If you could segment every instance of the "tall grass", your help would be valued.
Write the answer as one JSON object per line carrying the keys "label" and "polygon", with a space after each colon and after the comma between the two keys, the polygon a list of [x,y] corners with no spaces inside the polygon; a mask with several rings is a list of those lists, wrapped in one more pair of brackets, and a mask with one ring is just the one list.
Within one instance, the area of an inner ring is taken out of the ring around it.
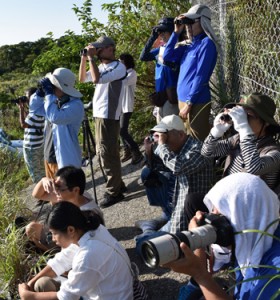
{"label": "tall grass", "polygon": [[0,190],[0,297],[7,299],[9,296],[13,299],[18,299],[17,294],[17,284],[20,282],[26,281],[30,273],[31,267],[33,269],[39,256],[32,250],[26,251],[26,239],[23,228],[17,229],[14,221],[17,215],[26,215],[27,209],[24,202],[19,196],[20,191],[28,184],[27,179],[29,178],[23,159],[6,151],[0,151],[0,183],[1,181]]}

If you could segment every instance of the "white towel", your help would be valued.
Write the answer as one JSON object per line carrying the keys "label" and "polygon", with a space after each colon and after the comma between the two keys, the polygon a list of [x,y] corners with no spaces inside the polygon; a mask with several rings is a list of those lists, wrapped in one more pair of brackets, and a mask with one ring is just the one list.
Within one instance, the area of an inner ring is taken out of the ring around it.
{"label": "white towel", "polygon": [[[279,218],[279,201],[277,195],[268,187],[264,181],[257,176],[246,173],[237,173],[228,176],[219,181],[208,193],[205,197],[204,202],[211,213],[214,206],[218,211],[229,219],[236,233],[247,229],[255,229],[268,232],[272,235],[279,223],[275,223],[267,229],[270,223]],[[241,271],[244,276],[246,272],[246,266],[257,266],[260,262],[265,252],[271,247],[273,239],[270,237],[256,233],[244,233],[235,235],[235,254],[238,265],[242,268]]]}

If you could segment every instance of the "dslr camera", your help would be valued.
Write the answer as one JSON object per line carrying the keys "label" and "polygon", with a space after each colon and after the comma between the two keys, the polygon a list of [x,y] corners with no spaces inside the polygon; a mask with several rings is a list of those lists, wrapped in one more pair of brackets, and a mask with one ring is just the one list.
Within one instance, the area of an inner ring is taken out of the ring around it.
{"label": "dslr camera", "polygon": [[14,104],[19,104],[20,102],[24,103],[28,102],[28,98],[26,96],[23,96],[19,97],[15,99],[10,100],[11,103]]}
{"label": "dslr camera", "polygon": [[183,24],[187,25],[191,25],[195,23],[195,20],[185,17],[186,18],[179,19],[175,19],[174,23],[177,25],[183,25]]}
{"label": "dslr camera", "polygon": [[225,216],[210,213],[205,215],[204,218],[199,227],[193,229],[189,231],[184,231],[175,234],[167,233],[143,242],[141,246],[141,256],[146,265],[151,268],[154,268],[181,258],[185,256],[180,247],[180,243],[184,241],[192,251],[196,249],[205,247],[211,244],[215,243],[221,246],[226,247],[234,244],[234,232],[232,226]]}

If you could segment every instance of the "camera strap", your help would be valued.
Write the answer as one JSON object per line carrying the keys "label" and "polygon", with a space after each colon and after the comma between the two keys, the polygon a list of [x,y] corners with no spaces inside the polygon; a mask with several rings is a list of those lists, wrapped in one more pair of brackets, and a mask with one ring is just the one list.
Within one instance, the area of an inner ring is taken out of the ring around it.
{"label": "camera strap", "polygon": [[57,104],[59,110],[65,103],[66,103],[70,101],[70,96],[66,94],[64,95],[60,98],[59,97],[56,101],[56,105]]}

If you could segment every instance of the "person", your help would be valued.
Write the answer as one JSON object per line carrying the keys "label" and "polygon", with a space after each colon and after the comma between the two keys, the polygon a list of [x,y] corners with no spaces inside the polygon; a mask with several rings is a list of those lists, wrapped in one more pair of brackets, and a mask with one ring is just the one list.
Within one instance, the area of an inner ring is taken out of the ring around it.
{"label": "person", "polygon": [[84,107],[81,100],[82,94],[74,87],[75,81],[75,76],[71,70],[64,68],[56,68],[53,73],[48,73],[40,82],[45,94],[45,102],[44,106],[46,114],[46,118],[52,125],[52,135],[57,165],[59,169],[65,166],[72,165],[79,168],[82,163],[82,158],[81,151],[78,139],[78,135],[84,115]]}
{"label": "person", "polygon": [[[48,260],[46,267],[26,283],[19,284],[19,293],[22,300],[36,299],[82,299],[111,299],[128,300],[133,299],[133,280],[131,271],[129,258],[125,250],[99,221],[95,216],[85,217],[77,206],[69,202],[63,201],[54,205],[50,215],[48,224],[52,233],[53,241],[62,248],[61,252],[56,254],[54,258]],[[69,270],[67,279],[60,285],[54,278],[60,275]]]}
{"label": "person", "polygon": [[[168,64],[163,60],[163,56],[165,49],[166,44],[168,41],[174,29],[174,18],[170,17],[165,17],[160,19],[157,25],[153,28],[152,33],[142,51],[140,55],[140,61],[156,61],[155,70],[155,88],[156,92],[160,92],[170,87],[176,88],[177,84],[178,74],[178,67],[172,62]],[[171,103],[167,96],[162,107],[158,107],[157,114],[157,123],[165,116],[174,114],[176,115],[179,113],[177,97],[176,98],[177,103]],[[156,43],[156,47],[151,50],[152,47],[159,38],[161,43]]]}
{"label": "person", "polygon": [[[93,100],[93,115],[95,119],[95,132],[97,152],[101,159],[102,165],[107,177],[106,187],[106,191],[104,195],[104,199],[100,202],[100,207],[104,208],[115,204],[124,199],[123,193],[127,190],[121,176],[121,164],[119,150],[120,117],[123,94],[123,80],[127,75],[125,65],[116,59],[115,54],[116,48],[114,40],[109,37],[102,36],[94,42],[88,45],[85,52],[81,57],[79,73],[79,78],[80,82],[92,82],[96,85]],[[88,60],[90,70],[86,73],[86,66]],[[102,63],[97,67],[97,59]]]}
{"label": "person", "polygon": [[[215,67],[217,58],[217,48],[219,49],[217,39],[211,26],[211,12],[208,6],[201,4],[197,4],[190,8],[188,12],[180,15],[175,20],[175,28],[166,46],[163,56],[164,62],[175,62],[179,64],[180,68],[177,87],[177,91],[179,103],[179,114],[185,122],[186,127],[193,136],[203,141],[210,131],[209,119],[211,106],[211,96],[210,92],[209,81]],[[176,47],[179,37],[185,28],[190,43]]]}
{"label": "person", "polygon": [[44,157],[45,173],[47,178],[54,179],[55,175],[58,170],[58,166],[56,158],[53,140],[52,123],[46,119],[45,123],[44,140]]}
{"label": "person", "polygon": [[122,141],[123,147],[123,155],[120,162],[124,162],[132,158],[130,163],[134,165],[139,163],[143,158],[143,156],[139,149],[138,145],[131,136],[128,131],[129,123],[134,107],[135,90],[136,86],[137,78],[137,74],[135,70],[135,65],[133,57],[127,53],[122,53],[120,56],[120,61],[125,65],[127,72],[127,78],[123,79],[124,91],[122,102],[122,112],[120,118],[120,136]]}
{"label": "person", "polygon": [[[274,118],[276,110],[276,106],[273,100],[269,96],[256,92],[242,97],[239,103],[230,103],[226,105],[225,111],[217,115],[214,121],[214,125],[204,142],[200,153],[206,157],[227,157],[225,162],[223,176],[239,172],[245,172],[260,176],[267,184],[270,188],[275,189],[278,183],[280,170],[280,149],[277,137],[280,131],[280,127]],[[237,133],[230,137],[222,139],[223,135],[233,126]],[[224,121],[224,115],[228,115],[232,121]]]}
{"label": "person", "polygon": [[[32,196],[41,201],[47,201],[52,205],[63,200],[70,202],[76,205],[86,214],[89,212],[96,214],[100,219],[100,223],[104,225],[104,217],[102,212],[89,193],[85,192],[86,180],[85,173],[81,168],[77,168],[73,166],[67,166],[57,170],[56,177],[54,180],[47,177],[42,178],[33,189]],[[48,226],[46,226],[44,221],[47,216],[40,221],[36,220],[29,223],[26,227],[26,236],[34,243],[36,247],[45,251],[53,248],[56,245],[50,241],[48,236],[49,230]]]}
{"label": "person", "polygon": [[[205,195],[204,202],[210,212],[223,215],[228,219],[235,233],[234,238],[234,244],[229,249],[231,253],[235,253],[234,259],[236,264],[235,273],[236,279],[234,299],[246,299],[250,300],[259,299],[272,299],[273,295],[279,291],[280,281],[280,244],[279,239],[280,235],[279,216],[279,201],[276,194],[268,188],[265,182],[257,176],[247,173],[234,173],[218,181],[212,189]],[[185,257],[165,265],[177,272],[184,273],[192,276],[196,283],[189,286],[189,291],[200,289],[206,300],[217,299],[231,299],[220,286],[218,286],[206,269],[204,262],[205,253],[203,249],[198,249],[193,252],[189,249],[185,243],[181,243],[180,245]],[[189,225],[189,230],[197,227],[199,222],[203,217],[203,212],[199,211]],[[279,296],[273,299],[279,299]]]}
{"label": "person", "polygon": [[[26,90],[25,97],[20,97],[17,105],[20,111],[19,118],[20,123],[22,128],[24,128],[23,154],[25,163],[29,174],[34,184],[41,180],[45,175],[43,154],[44,144],[44,123],[45,119],[44,117],[45,113],[43,109],[44,101],[42,93],[41,96],[36,94],[37,88],[33,87]],[[25,110],[28,104],[28,112]]]}
{"label": "person", "polygon": [[[160,230],[174,233],[187,229],[186,216],[184,212],[184,202],[188,194],[199,192],[206,194],[210,188],[213,181],[213,160],[203,157],[200,153],[202,143],[187,134],[183,122],[179,116],[171,115],[163,118],[161,122],[151,129],[158,145],[154,153],[162,160],[162,164],[172,172],[175,178],[175,185],[171,184],[171,186],[174,190],[172,196],[172,207],[170,219],[166,225]],[[152,205],[162,206],[163,212],[170,212],[170,197],[166,194],[162,200],[160,197],[162,189],[166,189],[166,185],[162,184],[156,188],[150,190],[150,197],[152,190],[157,196],[148,198]],[[136,238],[136,245],[140,247],[143,240],[155,230],[154,225],[154,220],[141,222],[136,222],[136,226],[143,230],[144,234]],[[153,143],[146,138],[144,142],[146,148],[150,147]]]}

